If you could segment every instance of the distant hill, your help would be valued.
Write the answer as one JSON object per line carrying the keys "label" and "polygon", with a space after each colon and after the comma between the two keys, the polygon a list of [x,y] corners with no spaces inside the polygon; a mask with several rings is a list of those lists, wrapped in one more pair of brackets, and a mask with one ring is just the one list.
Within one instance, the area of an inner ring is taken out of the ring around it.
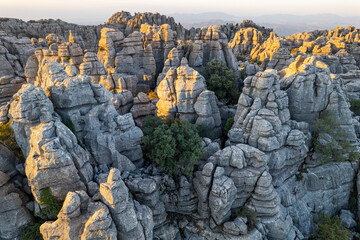
{"label": "distant hill", "polygon": [[332,29],[337,26],[346,27],[350,25],[360,28],[360,17],[344,17],[333,14],[322,14],[306,15],[302,16],[298,15],[282,14],[277,14],[258,16],[235,16],[220,12],[206,12],[208,13],[192,14],[181,14],[183,13],[170,14],[176,21],[181,23],[185,28],[199,27],[229,23],[240,22],[244,19],[250,19],[258,24],[269,28],[273,28],[278,35],[285,36],[297,33],[306,32],[315,30]]}

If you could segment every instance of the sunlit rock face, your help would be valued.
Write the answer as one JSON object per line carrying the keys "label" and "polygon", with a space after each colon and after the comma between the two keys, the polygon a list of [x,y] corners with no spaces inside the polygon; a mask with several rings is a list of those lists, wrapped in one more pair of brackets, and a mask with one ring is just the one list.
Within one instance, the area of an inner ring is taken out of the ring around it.
{"label": "sunlit rock face", "polygon": [[14,97],[10,107],[9,114],[13,121],[11,125],[14,131],[17,141],[23,152],[26,158],[26,166],[25,171],[33,194],[36,200],[39,201],[40,191],[49,186],[54,196],[59,199],[64,199],[68,191],[79,190],[86,190],[85,184],[92,180],[93,172],[90,162],[90,154],[79,145],[75,135],[63,124],[54,112],[53,106],[44,91],[40,88],[29,84],[25,84]]}
{"label": "sunlit rock face", "polygon": [[205,78],[201,76],[198,72],[187,65],[186,59],[183,59],[181,66],[177,68],[170,68],[165,77],[159,84],[157,88],[157,93],[159,97],[159,100],[157,104],[157,115],[160,116],[172,117],[173,118],[177,116],[177,115],[181,118],[187,119],[191,122],[194,122],[196,119],[196,113],[194,107],[194,105],[200,93],[206,90],[206,83]]}
{"label": "sunlit rock face", "polygon": [[357,142],[353,122],[346,95],[341,86],[341,80],[335,75],[331,74],[327,65],[318,60],[316,57],[304,58],[299,57],[289,67],[280,73],[282,77],[280,81],[281,88],[285,90],[289,98],[289,109],[293,119],[299,121],[304,121],[310,124],[310,125],[313,130],[315,121],[318,117],[320,112],[326,109],[331,111],[340,122],[343,129],[352,143]]}
{"label": "sunlit rock face", "polygon": [[67,194],[64,203],[56,221],[50,222],[46,222],[40,226],[40,231],[44,239],[52,239],[56,238],[67,239],[80,239],[84,240],[101,239],[117,239],[117,233],[115,225],[110,214],[109,210],[104,203],[92,201],[85,191],[68,192]]}
{"label": "sunlit rock face", "polygon": [[176,31],[179,38],[183,39],[185,36],[185,30],[181,24],[175,22],[174,18],[165,16],[158,13],[152,13],[148,12],[144,13],[135,13],[133,17],[130,12],[122,11],[114,14],[110,17],[106,24],[115,25],[117,26],[127,35],[135,31],[139,31],[142,24],[155,25],[159,26],[165,24],[169,25],[172,31]]}
{"label": "sunlit rock face", "polygon": [[237,57],[250,55],[253,50],[256,51],[256,49],[260,48],[260,47],[264,40],[262,34],[263,33],[255,28],[242,28],[236,32],[230,43],[229,41],[229,46],[231,47],[233,52]]}

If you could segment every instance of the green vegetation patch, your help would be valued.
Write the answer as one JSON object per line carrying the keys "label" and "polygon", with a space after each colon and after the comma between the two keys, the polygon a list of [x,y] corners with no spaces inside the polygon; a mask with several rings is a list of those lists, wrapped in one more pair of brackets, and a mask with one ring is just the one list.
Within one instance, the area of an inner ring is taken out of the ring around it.
{"label": "green vegetation patch", "polygon": [[20,235],[20,240],[42,240],[43,238],[41,233],[40,232],[40,226],[44,223],[42,222],[33,222],[27,227],[23,230],[22,231]]}
{"label": "green vegetation patch", "polygon": [[226,66],[226,63],[215,59],[206,64],[205,68],[203,72],[203,76],[205,77],[208,89],[215,92],[216,96],[220,99],[224,99],[225,98],[230,99],[233,101],[237,101],[240,94],[236,86],[236,76],[234,72]]}
{"label": "green vegetation patch", "polygon": [[360,116],[360,100],[352,100],[354,101],[350,101],[350,109],[356,116]]}
{"label": "green vegetation patch", "polygon": [[179,176],[183,174],[189,176],[193,173],[194,165],[198,163],[204,152],[201,142],[202,140],[198,133],[195,125],[191,124],[186,120],[174,119],[162,119],[158,117],[148,116],[143,120],[143,131],[144,135],[143,139],[144,145],[144,153],[146,158],[164,168],[168,175],[172,176],[175,175]]}
{"label": "green vegetation patch", "polygon": [[354,161],[359,159],[359,154],[353,146],[352,146],[347,138],[346,133],[341,129],[340,125],[340,121],[337,120],[329,110],[324,110],[316,121],[315,133],[313,142],[315,152],[321,154],[323,157],[321,161],[325,163],[334,161],[339,162],[347,160]]}
{"label": "green vegetation patch", "polygon": [[40,204],[45,204],[46,206],[45,208],[41,209],[39,214],[36,215],[39,217],[45,219],[55,219],[60,211],[62,207],[63,202],[54,197],[53,195],[50,187],[47,187],[40,190],[40,194],[39,201]]}
{"label": "green vegetation patch", "polygon": [[237,218],[238,217],[242,217],[247,218],[247,225],[250,231],[252,231],[255,227],[257,220],[257,214],[254,210],[250,209],[249,208],[244,206],[236,210],[232,210],[230,219],[231,218],[233,220]]}
{"label": "green vegetation patch", "polygon": [[345,228],[342,222],[338,216],[330,217],[332,216],[326,215],[321,215],[318,223],[318,227],[316,233],[316,239],[321,240],[349,240],[351,236],[351,234],[348,229]]}
{"label": "green vegetation patch", "polygon": [[25,158],[21,150],[16,141],[14,133],[11,127],[10,126],[11,121],[7,122],[9,123],[4,124],[0,124],[0,141],[4,143],[14,154],[15,156],[23,162],[25,162]]}
{"label": "green vegetation patch", "polygon": [[234,118],[228,118],[224,127],[224,134],[226,137],[228,133],[234,123]]}

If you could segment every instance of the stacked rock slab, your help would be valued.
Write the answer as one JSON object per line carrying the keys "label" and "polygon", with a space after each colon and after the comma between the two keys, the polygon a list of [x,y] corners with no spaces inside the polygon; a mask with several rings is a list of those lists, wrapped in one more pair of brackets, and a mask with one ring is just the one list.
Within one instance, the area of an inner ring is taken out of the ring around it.
{"label": "stacked rock slab", "polygon": [[21,65],[18,57],[9,53],[8,49],[3,45],[0,35],[0,106],[6,105],[7,102],[11,99],[12,95],[16,93],[20,88],[23,83],[25,83],[24,75],[24,71],[22,65]]}
{"label": "stacked rock slab", "polygon": [[49,187],[56,198],[64,199],[68,191],[81,190],[86,189],[85,184],[93,179],[93,170],[90,164],[90,154],[85,150],[79,146],[75,135],[61,122],[54,112],[53,104],[42,89],[26,83],[13,98],[10,108],[9,115],[12,120],[11,126],[14,131],[18,144],[22,150],[26,159],[26,167],[25,171],[34,197],[39,202],[40,193],[42,189]]}
{"label": "stacked rock slab", "polygon": [[19,236],[22,230],[32,221],[32,217],[27,208],[25,208],[24,195],[26,195],[11,182],[11,178],[15,176],[17,172],[15,168],[16,158],[14,154],[4,145],[0,141],[0,200],[1,204],[0,209],[0,239],[13,239]]}
{"label": "stacked rock slab", "polygon": [[350,101],[356,100],[360,100],[360,71],[358,70],[352,70],[347,73],[343,74],[340,74],[340,78],[341,78],[344,85],[344,87],[343,88],[346,93],[349,100]]}
{"label": "stacked rock slab", "polygon": [[163,80],[170,68],[175,68],[179,67],[181,62],[179,61],[181,60],[180,55],[178,48],[173,47],[175,48],[171,49],[167,56],[167,58],[165,62],[164,61],[164,66],[161,73],[159,75],[157,79],[157,84],[155,85],[159,85],[159,83]]}
{"label": "stacked rock slab", "polygon": [[236,58],[228,44],[227,36],[221,31],[219,26],[211,26],[207,28],[206,27],[202,28],[195,38],[192,44],[192,50],[189,56],[189,65],[199,71],[201,71],[206,64],[212,60],[215,59],[225,62],[230,69],[236,72],[238,68]]}
{"label": "stacked rock slab", "polygon": [[270,172],[274,179],[272,184],[279,186],[286,179],[296,173],[299,167],[304,160],[308,151],[306,143],[309,136],[306,123],[300,123],[290,120],[290,114],[288,106],[289,101],[286,92],[280,90],[279,78],[274,70],[266,70],[268,71],[258,73],[254,76],[245,78],[243,91],[239,98],[237,111],[234,120],[234,124],[228,134],[231,143],[244,143],[254,147],[266,153],[269,157],[268,165],[270,169]]}
{"label": "stacked rock slab", "polygon": [[214,139],[215,138],[221,137],[222,133],[221,123],[222,124],[221,118],[220,111],[218,107],[218,101],[216,96],[214,92],[207,90],[205,90],[199,95],[197,100],[194,105],[194,107],[195,111],[198,116],[195,123],[198,125],[206,126],[207,128],[212,129],[212,133]]}
{"label": "stacked rock slab", "polygon": [[147,206],[138,204],[138,203],[130,198],[128,189],[123,181],[122,181],[119,170],[112,168],[108,176],[107,182],[100,185],[100,192],[102,201],[109,207],[111,214],[116,226],[118,238],[121,239],[152,239],[153,235],[152,231],[154,224],[152,217],[152,211]]}
{"label": "stacked rock slab", "polygon": [[188,120],[193,123],[196,121],[196,112],[194,108],[194,105],[198,96],[206,89],[206,83],[205,78],[201,76],[198,72],[187,65],[187,60],[183,59],[180,67],[176,69],[170,68],[165,77],[159,84],[157,88],[157,93],[159,97],[159,101],[157,103],[157,116],[172,117],[170,118],[179,117]]}
{"label": "stacked rock slab", "polygon": [[[351,143],[356,144],[357,140],[349,107],[346,95],[341,86],[341,80],[335,75],[331,74],[329,68],[315,57],[304,58],[298,57],[295,62],[290,65],[289,68],[283,70],[280,74],[282,77],[280,81],[281,88],[286,90],[286,92],[289,98],[289,109],[294,120],[308,122],[313,131],[315,121],[323,110],[330,110],[336,119],[340,121],[340,125]],[[303,100],[307,98],[307,102]]]}
{"label": "stacked rock slab", "polygon": [[107,239],[117,239],[117,231],[107,206],[101,202],[95,202],[91,200],[85,191],[77,191],[75,192],[69,192],[66,197],[63,206],[58,215],[56,221],[52,222],[46,222],[40,226],[40,231],[44,239],[44,240],[57,239],[79,239],[84,240]]}
{"label": "stacked rock slab", "polygon": [[142,92],[141,92],[135,97],[134,101],[134,105],[131,109],[130,112],[131,112],[135,122],[137,126],[142,127],[142,123],[144,118],[149,115],[154,115],[155,113],[156,108],[155,104],[152,103],[149,97],[149,96]]}
{"label": "stacked rock slab", "polygon": [[133,32],[123,40],[123,47],[121,51],[117,53],[115,61],[116,72],[131,75],[136,75],[138,79],[137,89],[141,91],[147,91],[155,87],[155,79],[156,67],[155,60],[152,49],[151,45],[144,46],[142,41],[143,35],[139,32]]}
{"label": "stacked rock slab", "polygon": [[[267,164],[268,158],[266,154],[255,148],[248,145],[241,144],[237,144],[218,151],[208,159],[202,170],[195,173],[194,186],[199,198],[198,212],[201,219],[208,219],[210,216],[210,227],[212,221],[226,233],[223,237],[230,235],[246,235],[248,230],[245,219],[239,219],[234,222],[230,220],[231,212],[241,208],[246,207],[255,211],[259,219],[267,230],[265,234],[274,235],[275,239],[285,239],[289,236],[294,234],[296,228],[292,227],[292,223],[291,218],[284,211],[280,211],[281,208],[280,199],[272,184],[272,179],[267,170]],[[279,229],[269,224],[277,221],[282,223],[283,227]]]}
{"label": "stacked rock slab", "polygon": [[236,57],[246,56],[250,55],[251,51],[255,48],[259,48],[262,43],[263,43],[263,39],[262,32],[254,28],[241,28],[240,30],[235,33],[235,35],[232,40],[229,44],[232,49],[232,50]]}
{"label": "stacked rock slab", "polygon": [[142,131],[136,127],[131,114],[119,115],[116,111],[112,102],[111,103],[112,94],[101,85],[92,83],[90,77],[85,75],[79,75],[76,77],[68,78],[51,89],[50,95],[56,108],[56,112],[62,117],[63,121],[73,124],[74,130],[80,142],[83,143],[95,159],[98,164],[115,164],[120,167],[121,165],[121,170],[126,170],[130,171],[135,169],[133,162],[137,164],[142,164],[142,151],[140,145],[142,135]]}
{"label": "stacked rock slab", "polygon": [[97,54],[99,59],[104,65],[108,72],[112,72],[115,67],[115,61],[116,53],[120,51],[122,47],[122,45],[124,38],[124,34],[120,31],[116,31],[115,29],[111,28],[102,28],[101,31],[101,38],[99,42],[99,50]]}
{"label": "stacked rock slab", "polygon": [[141,25],[140,32],[144,34],[145,39],[144,46],[151,45],[153,52],[156,64],[156,73],[159,73],[163,69],[165,60],[169,53],[171,49],[175,48],[176,42],[176,32],[172,30],[170,24],[165,24],[158,26],[155,25],[151,26],[146,23]]}

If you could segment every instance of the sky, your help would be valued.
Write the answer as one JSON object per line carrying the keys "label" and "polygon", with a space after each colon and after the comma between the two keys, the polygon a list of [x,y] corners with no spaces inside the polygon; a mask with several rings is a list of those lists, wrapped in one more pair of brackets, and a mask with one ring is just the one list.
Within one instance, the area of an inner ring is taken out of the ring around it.
{"label": "sky", "polygon": [[129,1],[119,0],[0,0],[0,17],[9,17],[18,18],[26,20],[34,20],[50,18],[59,19],[70,22],[77,23],[97,24],[105,22],[114,13],[123,10],[128,11],[132,13],[149,11],[169,15],[173,13],[186,13],[223,12],[239,17],[244,17],[283,13],[299,15],[331,13],[343,16],[360,16],[360,0],[299,0],[295,1],[287,0],[212,0],[182,0],[178,1],[168,0],[133,0]]}

